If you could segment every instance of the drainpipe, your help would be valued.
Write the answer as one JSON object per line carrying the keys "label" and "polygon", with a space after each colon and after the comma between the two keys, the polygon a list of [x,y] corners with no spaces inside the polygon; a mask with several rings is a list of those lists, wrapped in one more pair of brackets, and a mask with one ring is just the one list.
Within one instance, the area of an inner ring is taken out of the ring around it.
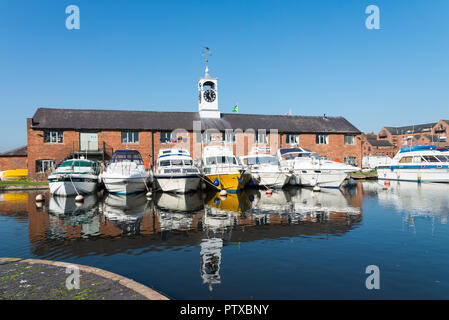
{"label": "drainpipe", "polygon": [[154,130],[150,131],[152,132],[152,167],[154,167]]}

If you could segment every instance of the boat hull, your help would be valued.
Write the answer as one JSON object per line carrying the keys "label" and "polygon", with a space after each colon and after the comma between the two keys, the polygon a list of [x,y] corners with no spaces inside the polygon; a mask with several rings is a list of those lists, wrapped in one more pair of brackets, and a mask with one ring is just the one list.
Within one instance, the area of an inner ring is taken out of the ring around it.
{"label": "boat hull", "polygon": [[28,174],[28,170],[26,169],[16,169],[14,170],[9,170],[0,172],[0,180],[18,180],[27,178]]}
{"label": "boat hull", "polygon": [[198,175],[178,176],[155,175],[156,180],[158,185],[163,192],[185,193],[197,190],[199,187],[200,182],[200,178]]}
{"label": "boat hull", "polygon": [[387,167],[383,168],[377,168],[378,175],[378,179],[383,180],[411,181],[418,182],[432,182],[449,183],[449,168],[436,168],[408,169],[391,169],[391,167]]}
{"label": "boat hull", "polygon": [[97,191],[98,181],[55,181],[49,182],[50,194],[58,196],[72,196],[80,194],[83,195],[94,193]]}
{"label": "boat hull", "polygon": [[288,174],[280,172],[254,172],[256,173],[252,173],[252,178],[250,184],[250,185],[259,186],[264,186],[272,188],[282,188],[289,181],[290,177]]}
{"label": "boat hull", "polygon": [[305,173],[301,171],[299,172],[295,172],[294,178],[296,183],[302,186],[308,187],[312,187],[317,186],[327,188],[339,188],[348,175],[348,173],[344,171],[333,170],[329,172],[321,171],[321,173]]}
{"label": "boat hull", "polygon": [[210,182],[206,184],[215,189],[220,190],[224,190],[231,191],[235,192],[243,189],[248,183],[250,179],[250,175],[247,173],[241,174],[214,174],[206,175],[205,178]]}
{"label": "boat hull", "polygon": [[139,193],[147,191],[147,187],[149,178],[147,177],[130,178],[118,177],[107,177],[103,176],[102,179],[105,186],[108,192],[115,194],[121,195],[125,195]]}

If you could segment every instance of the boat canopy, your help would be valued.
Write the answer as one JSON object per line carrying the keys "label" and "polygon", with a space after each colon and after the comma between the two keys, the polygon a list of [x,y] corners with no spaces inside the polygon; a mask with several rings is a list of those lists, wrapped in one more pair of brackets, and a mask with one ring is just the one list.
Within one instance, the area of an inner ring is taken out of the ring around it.
{"label": "boat canopy", "polygon": [[435,145],[420,145],[418,146],[406,147],[402,147],[400,150],[401,153],[417,151],[432,150],[436,150],[437,148],[437,146]]}
{"label": "boat canopy", "polygon": [[73,167],[71,166],[80,167],[91,167],[99,163],[95,159],[95,161],[79,159],[72,159],[70,160],[66,160],[62,162],[59,166],[62,167]]}
{"label": "boat canopy", "polygon": [[140,152],[136,150],[119,150],[115,151],[112,158],[111,163],[127,161],[132,162],[143,163],[143,161]]}

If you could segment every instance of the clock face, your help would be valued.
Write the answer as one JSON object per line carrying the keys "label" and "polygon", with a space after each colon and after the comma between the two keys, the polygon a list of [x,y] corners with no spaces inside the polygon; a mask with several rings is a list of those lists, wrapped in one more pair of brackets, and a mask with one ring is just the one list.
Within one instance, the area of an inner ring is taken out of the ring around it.
{"label": "clock face", "polygon": [[204,98],[207,102],[211,102],[215,101],[216,97],[216,94],[214,90],[210,89],[209,89],[204,92]]}

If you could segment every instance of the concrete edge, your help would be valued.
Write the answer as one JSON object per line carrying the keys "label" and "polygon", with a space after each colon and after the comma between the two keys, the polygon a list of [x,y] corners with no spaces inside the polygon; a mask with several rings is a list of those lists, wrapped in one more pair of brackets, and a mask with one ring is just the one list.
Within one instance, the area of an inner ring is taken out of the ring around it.
{"label": "concrete edge", "polygon": [[0,186],[0,191],[4,192],[7,191],[32,191],[37,190],[35,191],[45,190],[49,190],[49,186],[48,185],[34,186],[27,186],[14,185],[10,186]]}
{"label": "concrete edge", "polygon": [[76,266],[82,271],[95,274],[104,278],[119,282],[119,284],[128,288],[145,297],[150,300],[169,300],[169,298],[154,290],[148,287],[133,280],[105,270],[93,267],[78,264],[74,263],[69,263],[49,260],[31,259],[9,258],[0,258],[0,264],[5,262],[10,263],[18,262],[22,263],[37,264],[51,265],[56,266],[67,268],[69,266]]}

